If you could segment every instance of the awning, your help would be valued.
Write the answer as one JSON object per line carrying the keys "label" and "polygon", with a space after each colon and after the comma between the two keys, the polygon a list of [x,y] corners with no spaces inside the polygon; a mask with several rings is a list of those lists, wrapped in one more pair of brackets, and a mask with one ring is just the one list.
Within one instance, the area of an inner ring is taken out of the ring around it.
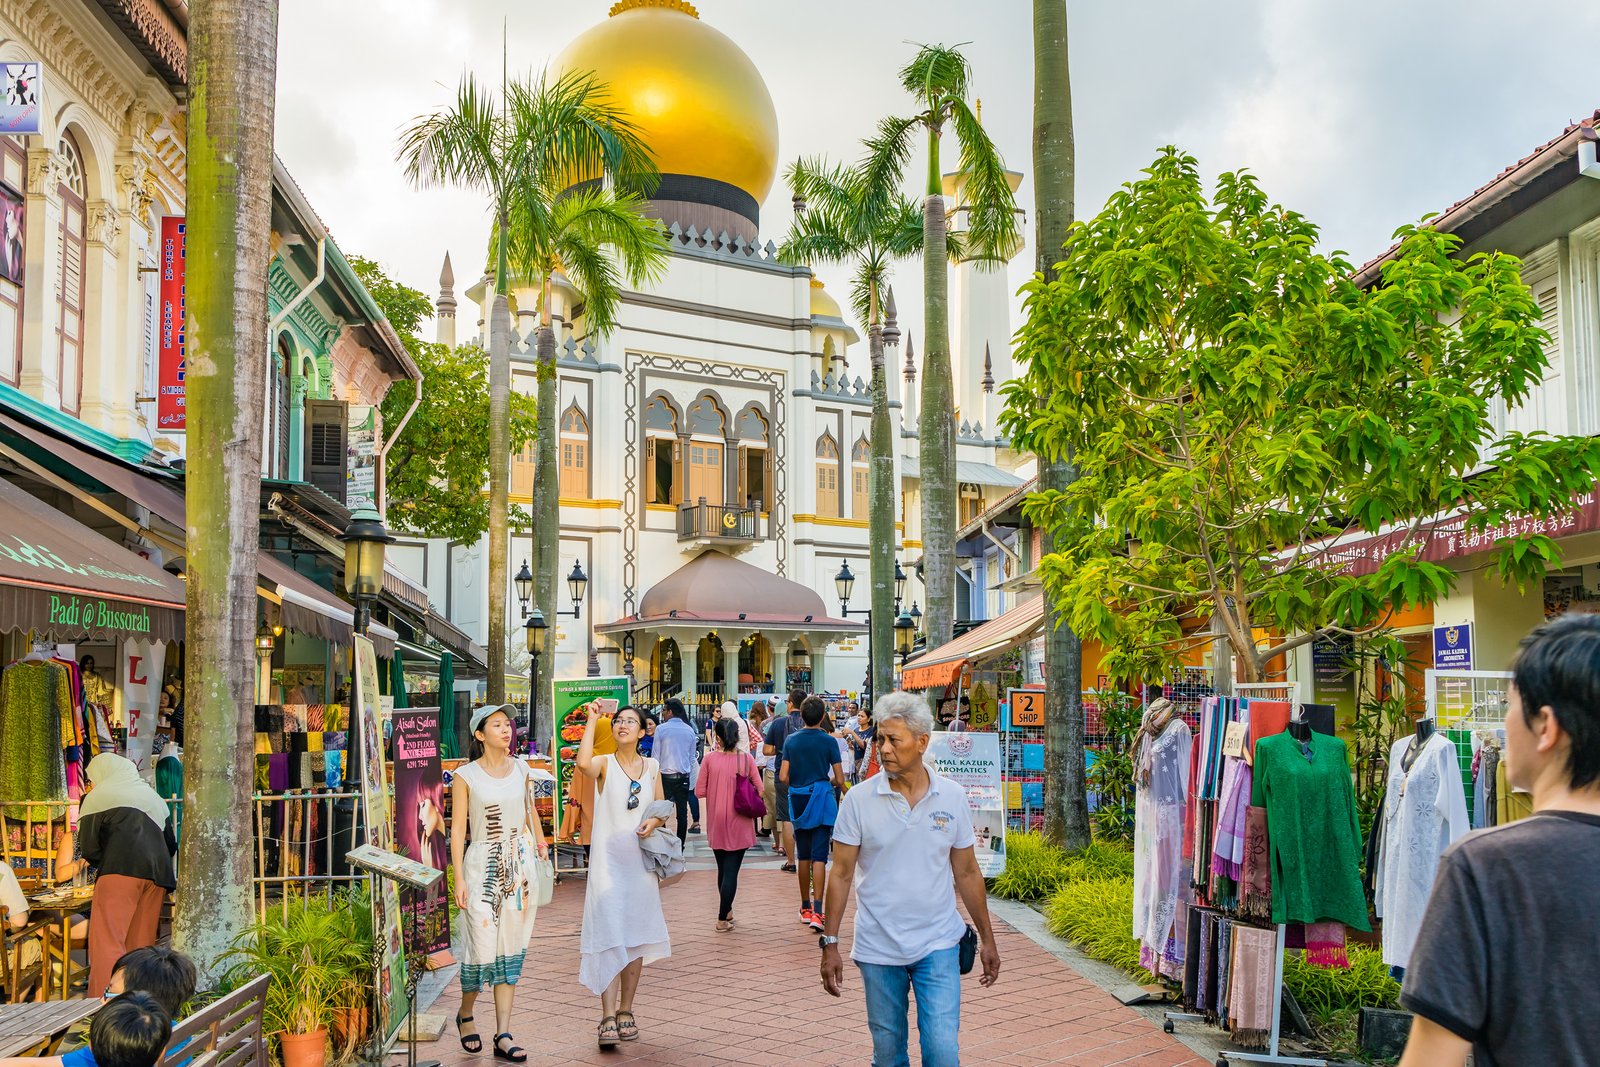
{"label": "awning", "polygon": [[902,676],[902,687],[908,690],[923,690],[948,686],[957,679],[966,663],[1005,652],[1031,638],[1042,625],[1044,614],[1044,600],[1042,596],[1032,598],[1009,611],[928,652],[906,667]]}
{"label": "awning", "polygon": [[0,535],[0,631],[35,629],[61,640],[143,637],[161,640],[182,640],[186,592],[181,580],[8,482],[0,478],[0,511],[5,517]]}
{"label": "awning", "polygon": [[[287,629],[324,639],[342,646],[351,646],[354,635],[354,613],[350,604],[266,552],[260,552],[258,560],[258,571],[264,582],[273,585],[280,605],[282,623]],[[380,657],[392,658],[398,636],[394,629],[372,622],[367,633]]]}
{"label": "awning", "polygon": [[[957,481],[985,486],[1005,488],[1015,488],[1025,484],[1025,480],[994,465],[973,461],[958,460],[956,464]],[[920,462],[916,456],[905,456],[901,458],[904,476],[920,478]]]}

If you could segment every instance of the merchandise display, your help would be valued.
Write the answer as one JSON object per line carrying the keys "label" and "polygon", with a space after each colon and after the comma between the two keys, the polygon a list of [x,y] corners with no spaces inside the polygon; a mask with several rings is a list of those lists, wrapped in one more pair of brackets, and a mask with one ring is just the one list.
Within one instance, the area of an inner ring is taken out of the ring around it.
{"label": "merchandise display", "polygon": [[1189,789],[1192,736],[1190,728],[1176,713],[1176,706],[1163,699],[1156,701],[1146,713],[1134,755],[1137,788],[1134,848],[1134,909],[1133,934],[1141,943],[1141,965],[1153,974],[1180,977],[1184,963],[1183,943],[1176,930],[1179,908],[1189,900],[1187,871],[1183,862],[1184,812]]}
{"label": "merchandise display", "polygon": [[1375,913],[1382,919],[1383,961],[1391,967],[1407,967],[1444,849],[1468,831],[1468,813],[1456,762],[1455,747],[1425,719],[1419,724],[1417,735],[1396,740],[1389,754],[1389,772],[1382,814],[1382,844],[1377,853],[1378,865],[1374,896]]}

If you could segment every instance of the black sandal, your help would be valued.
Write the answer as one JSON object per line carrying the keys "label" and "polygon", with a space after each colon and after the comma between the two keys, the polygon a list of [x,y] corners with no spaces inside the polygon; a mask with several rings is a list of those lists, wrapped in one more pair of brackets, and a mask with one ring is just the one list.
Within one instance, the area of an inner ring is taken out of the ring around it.
{"label": "black sandal", "polygon": [[[455,1021],[457,1026],[459,1039],[462,1049],[470,1054],[480,1054],[482,1050],[481,1036],[476,1033],[470,1035],[460,1034],[461,1026],[465,1023],[473,1023],[473,1017],[462,1017],[457,1015]],[[469,1041],[473,1043],[469,1045]]]}
{"label": "black sandal", "polygon": [[496,1034],[494,1041],[494,1059],[515,1063],[522,1063],[527,1061],[527,1054],[521,1047],[513,1045],[505,1049],[501,1048],[500,1043],[502,1039],[509,1041],[513,1038],[510,1032]]}
{"label": "black sandal", "polygon": [[[634,1041],[639,1038],[639,1029],[633,1013],[628,1011],[617,1011],[616,1020],[620,1039],[625,1042]],[[624,1016],[629,1021],[623,1022]]]}

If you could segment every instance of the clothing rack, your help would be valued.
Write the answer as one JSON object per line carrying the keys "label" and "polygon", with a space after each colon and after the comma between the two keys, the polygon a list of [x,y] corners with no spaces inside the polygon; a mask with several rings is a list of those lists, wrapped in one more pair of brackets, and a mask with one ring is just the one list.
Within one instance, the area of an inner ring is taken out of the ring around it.
{"label": "clothing rack", "polygon": [[[1275,924],[1276,944],[1272,987],[1274,992],[1270,1030],[1266,1052],[1226,1050],[1218,1054],[1217,1067],[1234,1062],[1285,1065],[1292,1067],[1326,1067],[1328,1060],[1321,1058],[1289,1056],[1280,1053],[1281,1022],[1284,994],[1283,977],[1287,935],[1285,924]],[[1235,683],[1234,695],[1241,698],[1261,698],[1288,702],[1291,706],[1291,717],[1299,704],[1299,682],[1294,682]],[[1206,1021],[1205,1016],[1188,1012],[1166,1012],[1162,1029],[1173,1034],[1176,1021]]]}
{"label": "clothing rack", "polygon": [[1429,669],[1425,672],[1426,713],[1454,745],[1470,817],[1477,817],[1471,769],[1476,750],[1474,736],[1480,731],[1497,731],[1503,727],[1508,692],[1513,675],[1508,671]]}

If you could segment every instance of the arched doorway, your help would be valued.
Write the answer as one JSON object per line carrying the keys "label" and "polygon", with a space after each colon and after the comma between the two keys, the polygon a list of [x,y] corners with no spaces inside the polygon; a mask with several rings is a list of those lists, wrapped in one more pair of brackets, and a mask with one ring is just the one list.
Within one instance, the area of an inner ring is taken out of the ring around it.
{"label": "arched doorway", "polygon": [[739,691],[764,692],[765,681],[772,671],[772,651],[770,643],[762,634],[757,633],[746,638],[741,644],[739,652]]}
{"label": "arched doorway", "polygon": [[698,667],[699,681],[705,685],[720,685],[724,683],[724,652],[722,640],[714,631],[701,638],[698,651]]}
{"label": "arched doorway", "polygon": [[668,693],[681,682],[682,674],[681,655],[676,641],[671,638],[666,638],[657,643],[651,658],[651,680],[658,686],[661,693]]}

